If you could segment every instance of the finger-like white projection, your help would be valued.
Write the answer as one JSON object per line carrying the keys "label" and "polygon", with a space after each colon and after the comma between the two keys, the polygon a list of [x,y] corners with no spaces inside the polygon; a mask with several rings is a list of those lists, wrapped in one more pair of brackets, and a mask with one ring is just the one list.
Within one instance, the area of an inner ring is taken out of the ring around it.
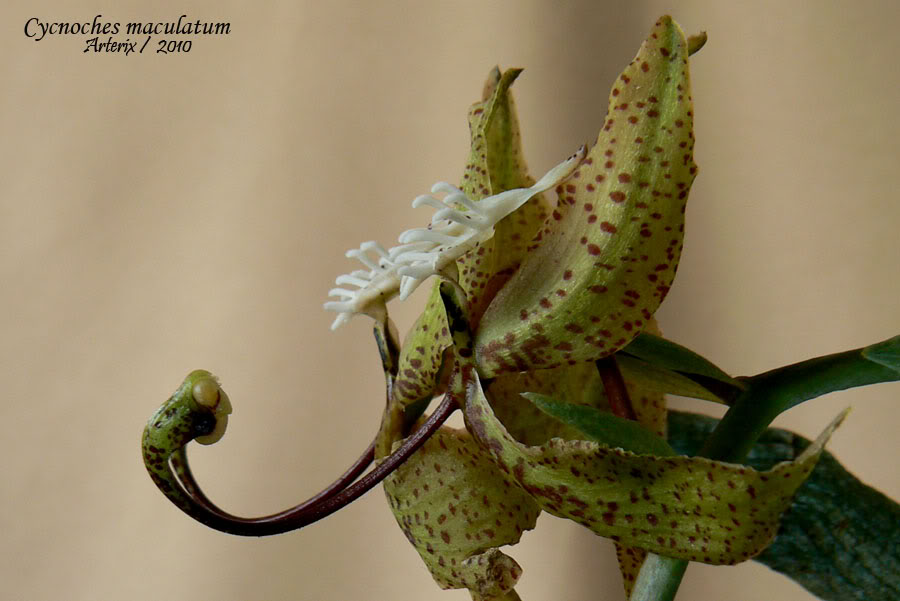
{"label": "finger-like white projection", "polygon": [[431,194],[417,197],[413,202],[413,207],[428,206],[437,209],[428,227],[404,231],[399,237],[399,245],[386,250],[374,241],[364,242],[359,248],[347,251],[346,256],[360,261],[366,267],[336,278],[337,287],[329,291],[329,295],[338,299],[324,303],[324,308],[339,313],[332,325],[333,330],[345,323],[353,316],[360,313],[370,314],[376,312],[395,296],[405,299],[427,278],[443,271],[460,257],[480,243],[491,238],[496,224],[535,196],[564,182],[575,170],[585,156],[586,148],[582,146],[575,154],[550,170],[531,187],[508,190],[476,202],[470,199],[459,189],[445,182],[439,182],[432,187]]}

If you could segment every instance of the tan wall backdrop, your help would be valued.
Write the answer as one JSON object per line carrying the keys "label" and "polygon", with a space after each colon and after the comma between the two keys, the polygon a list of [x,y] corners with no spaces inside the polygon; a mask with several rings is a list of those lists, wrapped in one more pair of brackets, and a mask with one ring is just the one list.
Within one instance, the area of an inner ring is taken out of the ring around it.
{"label": "tan wall backdrop", "polygon": [[[380,490],[305,531],[267,539],[240,539],[209,530],[184,517],[154,489],[140,462],[139,437],[144,421],[192,368],[204,367],[220,375],[235,407],[229,433],[218,446],[191,450],[198,476],[212,497],[233,512],[256,515],[284,508],[319,489],[356,457],[376,429],[383,401],[382,377],[366,319],[331,334],[322,304],[335,276],[352,267],[342,252],[369,238],[390,244],[401,230],[421,225],[430,214],[410,210],[409,201],[439,179],[458,180],[467,154],[466,111],[492,65],[526,67],[515,87],[528,161],[539,174],[597,135],[612,80],[631,58],[657,16],[670,11],[688,32],[707,29],[711,41],[692,61],[700,172],[688,208],[688,233],[678,279],[659,316],[666,333],[738,374],[752,374],[798,360],[882,340],[900,331],[898,268],[900,98],[898,9],[879,2],[390,2],[4,2],[0,12],[0,345],[0,598],[18,600],[346,600],[467,599],[466,592],[440,592],[394,522]],[[526,569],[519,591],[527,601],[620,599],[621,589],[609,543],[559,520],[546,516],[512,553]],[[900,494],[896,465],[899,386],[884,386],[826,397],[791,411],[777,423],[813,436],[845,405],[856,409],[829,446],[851,470],[896,499]],[[232,24],[229,36],[194,37],[190,53],[83,54],[86,36],[49,36],[37,43],[23,34],[26,21],[172,21],[179,17]],[[735,568],[690,567],[680,599],[812,599],[808,592],[750,561]],[[408,328],[421,304],[421,295],[393,310],[401,329]]]}

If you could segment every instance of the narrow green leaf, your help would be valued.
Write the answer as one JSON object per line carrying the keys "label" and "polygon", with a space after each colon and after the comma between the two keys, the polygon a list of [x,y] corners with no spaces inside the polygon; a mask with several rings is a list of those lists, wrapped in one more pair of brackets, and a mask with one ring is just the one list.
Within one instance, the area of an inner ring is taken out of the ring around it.
{"label": "narrow green leaf", "polygon": [[871,361],[894,370],[900,373],[900,335],[895,337],[869,346],[862,349],[862,356]]}
{"label": "narrow green leaf", "polygon": [[743,384],[730,376],[711,362],[695,352],[665,338],[644,332],[639,335],[626,347],[621,352],[643,360],[653,365],[677,372],[705,376],[740,389],[744,388]]}
{"label": "narrow green leaf", "polygon": [[624,378],[641,386],[645,389],[664,394],[672,394],[726,404],[726,401],[699,383],[679,373],[620,352],[616,357]]}
{"label": "narrow green leaf", "polygon": [[561,402],[545,395],[534,393],[521,393],[525,397],[545,413],[578,430],[584,434],[586,440],[590,440],[604,444],[612,448],[620,448],[634,453],[661,456],[671,456],[676,454],[666,441],[634,421],[621,418],[593,407]]}
{"label": "narrow green leaf", "polygon": [[[799,488],[789,511],[783,516],[777,537],[765,551],[754,559],[790,578],[825,601],[893,601],[900,598],[900,505],[852,475],[826,450],[805,483]],[[780,462],[793,460],[811,444],[809,440],[786,430],[771,428],[765,431],[748,455],[746,463],[759,470],[768,469]],[[695,454],[720,420],[706,416],[669,411],[669,442],[679,453]]]}

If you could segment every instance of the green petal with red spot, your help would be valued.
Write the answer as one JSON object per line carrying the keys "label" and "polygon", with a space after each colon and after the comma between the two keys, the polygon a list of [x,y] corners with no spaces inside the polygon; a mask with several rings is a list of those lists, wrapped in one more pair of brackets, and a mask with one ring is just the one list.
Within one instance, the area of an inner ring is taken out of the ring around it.
{"label": "green petal with red spot", "polygon": [[616,81],[610,96],[606,122],[593,149],[571,179],[559,188],[560,202],[537,235],[520,268],[494,298],[484,314],[476,334],[479,371],[484,378],[504,372],[553,367],[573,362],[595,360],[622,348],[641,331],[661,303],[672,282],[682,247],[685,204],[696,170],[691,153],[694,145],[687,42],[679,26],[667,16],[659,20],[635,58]]}
{"label": "green petal with red spot", "polygon": [[555,438],[540,446],[527,446],[516,441],[496,418],[482,390],[476,373],[467,390],[465,417],[470,432],[490,452],[497,465],[535,499],[542,509],[559,517],[571,519],[623,545],[644,549],[662,555],[711,564],[734,564],[760,553],[772,540],[777,530],[779,517],[789,506],[794,493],[812,470],[828,438],[847,412],[838,417],[808,449],[794,461],[782,463],[763,473],[745,466],[699,458],[640,455],[591,441],[567,441]]}
{"label": "green petal with red spot", "polygon": [[460,187],[467,197],[476,201],[509,189],[528,187],[535,181],[528,176],[522,148],[518,120],[514,102],[509,88],[521,73],[522,69],[509,69],[501,73],[496,66],[489,74],[485,86],[482,101],[471,106],[468,113],[471,145],[470,155]]}
{"label": "green petal with red spot", "polygon": [[[527,188],[534,184],[534,180],[529,174],[523,154],[518,119],[510,88],[522,69],[509,69],[502,73],[496,67],[489,75],[485,86],[483,100],[469,108],[469,124],[471,139],[470,157],[460,187],[469,198],[476,201],[514,188]],[[497,224],[493,238],[479,245],[457,261],[460,284],[468,296],[470,315],[475,325],[496,292],[509,278],[524,256],[527,245],[549,213],[547,201],[539,194]]]}
{"label": "green petal with red spot", "polygon": [[515,561],[496,548],[518,542],[523,532],[533,528],[540,510],[528,494],[501,477],[488,452],[476,443],[468,432],[444,427],[437,432],[411,457],[384,481],[384,487],[391,509],[406,536],[420,554],[438,585],[444,588],[468,588],[475,599],[498,599],[514,588],[522,570]]}
{"label": "green petal with red spot", "polygon": [[[667,417],[667,399],[665,394],[659,390],[648,386],[646,382],[638,379],[626,369],[622,369],[621,355],[617,355],[617,362],[621,370],[637,421],[646,428],[663,439],[667,439],[668,422]],[[626,598],[630,598],[632,589],[647,553],[644,549],[637,547],[616,543],[616,554],[625,592]],[[645,325],[643,332],[661,336],[661,332],[655,318]]]}
{"label": "green petal with red spot", "polygon": [[[666,391],[653,387],[622,368],[621,361],[619,365],[638,422],[645,427],[664,439],[667,439],[667,406]],[[662,335],[661,331],[655,318],[651,318],[644,326],[643,332],[658,336]]]}
{"label": "green petal with red spot", "polygon": [[[490,382],[485,392],[495,414],[514,438],[525,445],[533,446],[542,444],[553,438],[562,438],[568,440],[579,440],[585,437],[580,431],[548,415],[529,402],[524,403],[521,394],[525,392],[541,392],[556,399],[579,405],[589,406],[608,411],[608,403],[595,365],[591,363],[583,363],[552,369],[501,375]],[[630,379],[628,372],[623,370],[623,376],[639,423],[662,438],[666,438],[666,399],[664,394],[646,388]],[[616,544],[616,551],[627,595],[636,578],[646,554],[643,550]]]}
{"label": "green petal with red spot", "polygon": [[447,319],[439,292],[440,281],[436,281],[424,311],[414,324],[401,347],[398,372],[392,387],[392,401],[404,406],[424,398],[430,398],[440,393],[441,366],[443,353],[452,343],[447,327]]}

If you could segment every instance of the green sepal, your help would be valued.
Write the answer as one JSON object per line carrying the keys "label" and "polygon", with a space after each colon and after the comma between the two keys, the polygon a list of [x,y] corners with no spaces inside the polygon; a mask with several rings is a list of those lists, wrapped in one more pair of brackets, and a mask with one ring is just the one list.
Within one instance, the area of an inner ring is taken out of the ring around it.
{"label": "green sepal", "polygon": [[619,448],[638,454],[662,456],[672,456],[676,454],[666,441],[636,422],[616,416],[592,407],[561,402],[548,396],[535,393],[522,393],[522,396],[529,400],[542,411],[564,423],[575,428],[583,434],[583,439],[597,442],[612,448]]}
{"label": "green sepal", "polygon": [[540,446],[527,446],[516,441],[496,418],[484,395],[476,373],[472,375],[464,414],[469,431],[489,451],[500,469],[531,495],[545,512],[580,523],[599,535],[612,538],[615,542],[671,557],[713,564],[734,564],[758,554],[773,540],[780,516],[790,504],[791,497],[814,466],[825,442],[845,415],[839,416],[810,447],[794,461],[780,464],[768,472],[758,472],[745,466],[699,458],[640,455],[594,442],[553,439]]}

